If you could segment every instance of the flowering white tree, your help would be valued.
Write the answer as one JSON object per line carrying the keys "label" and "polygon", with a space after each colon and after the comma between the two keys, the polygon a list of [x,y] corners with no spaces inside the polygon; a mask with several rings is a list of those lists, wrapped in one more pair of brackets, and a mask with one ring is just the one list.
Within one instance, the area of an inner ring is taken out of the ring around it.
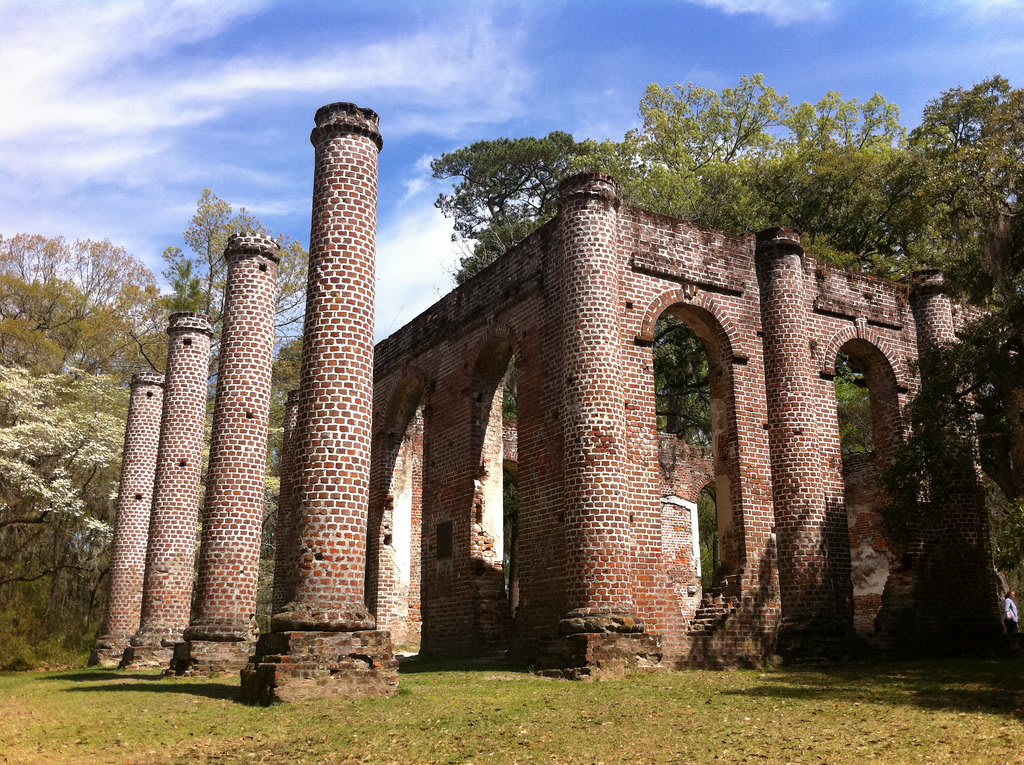
{"label": "flowering white tree", "polygon": [[38,633],[40,641],[58,624],[83,636],[98,616],[97,592],[108,563],[128,394],[118,378],[72,372],[35,374],[22,367],[0,366],[0,602],[5,618],[18,624],[22,635]]}

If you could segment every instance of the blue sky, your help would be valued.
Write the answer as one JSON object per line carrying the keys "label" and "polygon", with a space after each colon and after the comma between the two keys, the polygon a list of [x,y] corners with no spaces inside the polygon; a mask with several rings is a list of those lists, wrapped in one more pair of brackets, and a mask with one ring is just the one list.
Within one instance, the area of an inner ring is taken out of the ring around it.
{"label": "blue sky", "polygon": [[450,225],[432,206],[442,186],[430,177],[430,158],[476,140],[571,131],[577,138],[618,139],[637,123],[637,105],[647,83],[693,83],[718,89],[735,85],[742,74],[765,73],[769,84],[795,101],[816,101],[830,89],[865,100],[877,92],[902,106],[904,125],[915,126],[926,102],[952,86],[969,86],[997,72],[1024,88],[1024,0],[688,0],[464,2],[315,1],[305,2],[193,2],[0,0],[0,234],[23,232],[109,239],[125,246],[159,274],[163,248],[178,244],[203,187],[253,212],[272,228],[308,242],[313,155],[308,137],[316,107],[337,100],[351,101],[379,112],[385,147],[381,155],[377,282],[377,337],[388,335],[447,291],[459,250],[450,240]]}

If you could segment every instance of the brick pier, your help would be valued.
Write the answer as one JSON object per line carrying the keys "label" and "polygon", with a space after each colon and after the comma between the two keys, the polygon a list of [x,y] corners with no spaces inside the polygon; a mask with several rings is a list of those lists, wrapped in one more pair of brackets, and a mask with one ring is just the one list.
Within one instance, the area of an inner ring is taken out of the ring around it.
{"label": "brick pier", "polygon": [[242,697],[260,703],[335,695],[390,695],[397,691],[397,666],[388,632],[375,630],[375,622],[364,601],[364,590],[373,374],[373,323],[378,155],[382,145],[376,112],[347,103],[334,103],[317,110],[311,141],[316,151],[305,324],[298,420],[294,436],[296,540],[291,566],[295,577],[293,598],[272,619],[272,632],[260,637],[253,659],[242,672]]}
{"label": "brick pier", "polygon": [[111,581],[104,626],[90,659],[90,663],[108,667],[117,667],[130,640],[139,627],[147,547],[159,440],[164,388],[164,375],[145,371],[133,375],[123,451],[118,506],[115,524],[110,576]]}
{"label": "brick pier", "polygon": [[141,612],[140,624],[121,660],[121,668],[168,667],[174,645],[181,641],[183,630],[188,626],[193,582],[209,369],[212,329],[209,318],[203,314],[180,312],[171,315],[168,330],[169,342],[164,396]]}
{"label": "brick pier", "polygon": [[257,630],[255,620],[264,499],[271,378],[274,346],[277,279],[280,249],[277,243],[263,234],[248,233],[231,236],[224,254],[228,264],[223,321],[199,563],[195,617],[184,633],[184,641],[176,646],[172,668],[177,673],[237,672],[245,665],[254,647]]}

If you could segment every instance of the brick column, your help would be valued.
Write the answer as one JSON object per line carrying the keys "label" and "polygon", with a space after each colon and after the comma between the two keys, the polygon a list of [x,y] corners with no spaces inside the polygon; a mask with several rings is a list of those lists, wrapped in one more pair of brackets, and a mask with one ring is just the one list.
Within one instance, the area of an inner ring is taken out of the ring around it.
{"label": "brick column", "polygon": [[139,627],[146,554],[162,411],[164,376],[156,373],[144,372],[133,374],[122,458],[121,476],[110,569],[110,585],[104,626],[90,659],[90,664],[116,668],[130,639]]}
{"label": "brick column", "polygon": [[597,173],[585,173],[565,179],[560,185],[561,283],[561,359],[560,382],[563,386],[560,411],[564,441],[564,513],[566,552],[565,561],[567,612],[559,623],[562,655],[543,659],[544,664],[558,663],[571,675],[588,675],[595,664],[630,663],[629,656],[645,650],[639,638],[645,629],[635,611],[630,570],[632,556],[630,495],[625,472],[626,430],[620,354],[621,266],[618,248],[618,208],[620,203],[613,178]]}
{"label": "brick column", "polygon": [[[939,650],[976,650],[1001,634],[998,610],[997,585],[991,563],[988,517],[984,504],[984,490],[979,480],[980,462],[972,422],[946,423],[946,429],[959,429],[960,437],[973,441],[974,458],[955,465],[950,461],[948,470],[959,468],[958,474],[945,476],[947,486],[954,487],[942,496],[927,500],[934,508],[924,510],[925,517],[938,518],[938,523],[925,524],[919,531],[918,545],[910,547],[918,557],[914,565],[919,581],[917,619],[921,637],[935,641]],[[922,377],[926,379],[934,362],[928,357],[931,350],[956,341],[952,301],[946,292],[944,275],[938,268],[915,271],[911,277],[911,306],[916,325]]]}
{"label": "brick column", "polygon": [[955,334],[951,300],[945,291],[945,278],[940,269],[923,269],[913,273],[911,277],[911,303],[916,325],[919,349],[923,352],[928,346],[946,345],[955,341]]}
{"label": "brick column", "polygon": [[293,390],[288,392],[286,400],[281,451],[280,478],[276,534],[272,607],[272,613],[277,614],[291,600],[294,594],[293,570],[294,565],[295,523],[293,508],[295,484],[294,480],[295,460],[294,430],[297,424],[299,391]]}
{"label": "brick column", "polygon": [[372,403],[374,285],[378,154],[382,145],[376,112],[346,103],[334,103],[317,110],[311,139],[316,153],[299,413],[295,436],[296,512],[295,586],[293,598],[272,620],[272,634],[261,636],[253,662],[243,672],[243,694],[252,701],[288,700],[323,695],[388,695],[397,691],[397,663],[393,658],[389,633],[374,630],[374,620],[364,602],[364,589]]}
{"label": "brick column", "polygon": [[815,419],[815,393],[811,381],[812,367],[806,327],[810,315],[804,289],[803,250],[798,229],[774,228],[757,233],[755,255],[759,281],[765,369],[768,436],[775,512],[782,614],[779,629],[779,649],[782,654],[816,655],[833,653],[849,628],[837,612],[827,549],[828,528],[819,433]]}
{"label": "brick column", "polygon": [[275,312],[280,248],[276,241],[261,233],[231,235],[224,255],[228,265],[222,329],[200,552],[195,616],[175,651],[173,669],[178,673],[234,672],[244,666],[254,646],[257,630],[255,619],[264,500],[271,379],[275,332]]}
{"label": "brick column", "polygon": [[201,314],[180,312],[171,315],[168,330],[169,340],[166,377],[149,537],[140,625],[122,659],[121,667],[169,666],[174,643],[180,642],[189,620],[193,578],[206,411],[212,329],[209,318]]}

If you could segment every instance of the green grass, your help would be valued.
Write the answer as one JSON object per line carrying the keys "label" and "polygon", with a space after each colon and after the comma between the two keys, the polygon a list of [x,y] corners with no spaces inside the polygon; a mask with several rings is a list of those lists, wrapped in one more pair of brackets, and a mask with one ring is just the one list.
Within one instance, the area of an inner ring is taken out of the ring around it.
{"label": "green grass", "polygon": [[876,663],[836,667],[642,674],[623,680],[581,683],[552,680],[478,664],[470,671],[453,671],[450,664],[415,662],[404,664],[399,695],[391,699],[335,700],[259,708],[238,702],[236,678],[162,679],[155,673],[97,670],[0,674],[0,762],[144,762],[653,763],[826,763],[903,762],[996,763],[1024,761],[1024,661],[1014,659]]}

